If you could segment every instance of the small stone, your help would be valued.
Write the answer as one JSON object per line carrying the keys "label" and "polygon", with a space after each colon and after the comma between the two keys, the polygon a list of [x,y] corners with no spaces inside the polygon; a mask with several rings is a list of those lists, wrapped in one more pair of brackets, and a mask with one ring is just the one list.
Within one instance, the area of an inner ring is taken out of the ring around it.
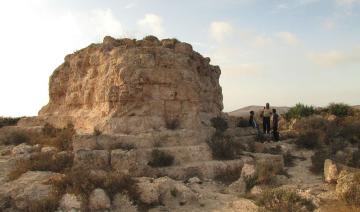
{"label": "small stone", "polygon": [[197,177],[193,177],[189,179],[188,182],[188,183],[193,184],[200,184],[201,182],[201,180]]}
{"label": "small stone", "polygon": [[65,193],[67,194],[64,194],[60,201],[59,206],[59,208],[63,210],[68,211],[76,209],[79,210],[81,209],[81,203],[80,198],[73,194]]}
{"label": "small stone", "polygon": [[111,205],[110,199],[103,189],[98,188],[94,190],[93,190],[89,198],[89,209],[94,210],[108,209],[112,206]]}
{"label": "small stone", "polygon": [[324,178],[325,182],[330,183],[336,183],[339,174],[337,166],[332,160],[328,159],[326,159],[324,163]]}
{"label": "small stone", "polygon": [[246,193],[246,183],[243,178],[241,178],[239,179],[230,185],[229,185],[228,189],[230,192],[234,192],[238,194],[243,195]]}
{"label": "small stone", "polygon": [[11,150],[11,154],[14,155],[27,154],[32,152],[33,151],[33,147],[30,145],[23,143],[21,144],[20,144],[16,146]]}
{"label": "small stone", "polygon": [[126,194],[118,193],[114,196],[112,206],[115,212],[116,211],[132,212],[136,212],[138,211],[136,206],[134,205]]}
{"label": "small stone", "polygon": [[47,146],[46,147],[42,147],[41,150],[42,153],[46,153],[53,154],[57,152],[59,150],[55,147],[51,147]]}
{"label": "small stone", "polygon": [[241,176],[242,178],[246,177],[247,178],[251,178],[255,176],[256,172],[256,170],[255,165],[251,164],[244,164],[244,165],[241,172]]}

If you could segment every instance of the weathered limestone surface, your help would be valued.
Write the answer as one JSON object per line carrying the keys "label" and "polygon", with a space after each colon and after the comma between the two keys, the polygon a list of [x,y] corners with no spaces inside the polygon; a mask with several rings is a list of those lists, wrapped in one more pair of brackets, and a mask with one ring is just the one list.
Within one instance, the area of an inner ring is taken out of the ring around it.
{"label": "weathered limestone surface", "polygon": [[119,133],[134,134],[153,131],[173,125],[186,129],[192,129],[201,128],[210,118],[220,114],[223,108],[222,101],[222,92],[219,83],[220,70],[218,66],[211,66],[209,58],[205,58],[193,50],[190,44],[180,42],[175,39],[166,39],[159,41],[156,37],[148,36],[142,40],[120,39],[105,37],[103,43],[91,45],[65,57],[65,62],[56,69],[50,78],[49,87],[50,102],[40,110],[38,118],[57,126],[62,126],[71,121],[79,132],[92,132],[96,128],[107,133]]}

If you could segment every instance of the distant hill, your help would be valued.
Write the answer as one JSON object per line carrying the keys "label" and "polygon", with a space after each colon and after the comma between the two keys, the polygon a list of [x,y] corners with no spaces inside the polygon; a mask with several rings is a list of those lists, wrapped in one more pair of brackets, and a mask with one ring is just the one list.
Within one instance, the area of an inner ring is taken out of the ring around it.
{"label": "distant hill", "polygon": [[356,105],[351,107],[355,108],[354,109],[360,110],[360,105]]}
{"label": "distant hill", "polygon": [[[237,110],[232,111],[227,113],[232,116],[242,117],[246,117],[248,116],[250,111],[252,110],[256,113],[258,113],[262,110],[264,106],[263,106],[251,105],[253,106],[249,106],[241,108]],[[287,112],[288,111],[290,107],[279,106],[275,106],[270,108],[275,108],[279,114],[283,114]]]}

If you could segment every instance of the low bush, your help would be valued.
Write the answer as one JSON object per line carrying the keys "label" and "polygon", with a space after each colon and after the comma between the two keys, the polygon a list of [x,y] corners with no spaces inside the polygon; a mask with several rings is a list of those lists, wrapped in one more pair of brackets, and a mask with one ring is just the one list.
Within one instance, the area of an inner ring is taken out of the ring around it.
{"label": "low bush", "polygon": [[17,124],[20,119],[21,118],[16,117],[18,118],[6,117],[0,117],[0,128],[4,127],[5,126],[13,126]]}
{"label": "low bush", "polygon": [[230,185],[232,183],[236,181],[240,178],[241,172],[241,168],[237,167],[231,167],[229,166],[224,169],[218,169],[216,170],[214,179],[217,181],[221,182],[226,185]]}
{"label": "low bush", "polygon": [[287,151],[283,154],[284,164],[286,167],[292,167],[296,164],[294,162],[297,157],[292,155],[290,151]]}
{"label": "low bush", "polygon": [[179,128],[180,124],[179,120],[177,119],[168,119],[170,120],[166,120],[166,128],[170,130],[174,130]]}
{"label": "low bush", "polygon": [[35,153],[31,155],[29,159],[23,159],[16,161],[15,166],[8,176],[9,180],[14,180],[21,176],[24,173],[28,171],[48,171],[64,173],[67,169],[71,168],[73,163],[73,154],[52,155],[52,154],[47,153],[43,153],[39,152],[41,153]]}
{"label": "low bush", "polygon": [[312,211],[315,209],[315,205],[309,200],[306,199],[302,197],[294,191],[286,189],[282,189],[276,188],[275,189],[265,190],[262,194],[260,198],[258,203],[262,206],[263,206],[269,211],[277,211],[275,212],[285,211],[289,212],[302,211],[305,209],[308,211]]}
{"label": "low bush", "polygon": [[157,149],[154,149],[151,153],[151,160],[147,163],[152,167],[161,167],[170,166],[172,165],[174,161],[174,157],[171,155],[167,153]]}
{"label": "low bush", "polygon": [[253,175],[255,176],[245,176],[244,179],[246,186],[246,191],[249,192],[254,186],[258,184],[257,175]]}
{"label": "low bush", "polygon": [[229,160],[234,159],[241,153],[244,148],[240,143],[238,143],[234,142],[230,135],[226,135],[220,132],[216,132],[208,142],[207,142],[212,152],[212,154],[215,159],[222,160]]}
{"label": "low bush", "polygon": [[3,140],[3,144],[8,145],[18,145],[22,143],[30,143],[31,139],[28,133],[27,133],[23,131],[17,130],[18,131],[13,131],[8,134],[8,136],[7,134]]}
{"label": "low bush", "polygon": [[212,125],[216,130],[217,131],[224,132],[228,128],[228,124],[226,120],[222,117],[215,117],[210,120]]}
{"label": "low bush", "polygon": [[359,149],[357,150],[351,154],[351,159],[347,165],[352,166],[350,167],[360,168],[360,151]]}
{"label": "low bush", "polygon": [[[346,171],[344,170],[340,172],[337,182],[336,188],[336,192],[338,197],[349,205],[359,209],[360,205],[360,172],[358,171],[352,172],[354,171]],[[353,211],[359,211],[357,210],[350,210]]]}
{"label": "low bush", "polygon": [[280,145],[277,145],[274,147],[265,148],[264,154],[265,153],[270,153],[268,154],[278,155],[282,154],[282,150]]}
{"label": "low bush", "polygon": [[93,135],[95,136],[99,136],[102,135],[102,131],[99,129],[95,127],[93,131]]}
{"label": "low bush", "polygon": [[316,111],[314,107],[306,105],[299,103],[294,106],[295,107],[290,108],[288,112],[286,113],[285,114],[285,119],[290,120],[295,118],[299,118],[311,116],[311,115],[315,114]]}
{"label": "low bush", "polygon": [[346,104],[342,103],[331,103],[325,110],[329,113],[336,116],[341,117],[349,116],[353,114],[353,110],[352,107]]}
{"label": "low bush", "polygon": [[301,133],[300,135],[295,142],[295,143],[299,148],[312,149],[318,148],[322,146],[324,138],[323,136],[324,136],[322,132],[318,130],[311,130]]}
{"label": "low bush", "polygon": [[311,158],[312,166],[311,164],[310,171],[311,171],[316,174],[320,174],[323,173],[324,169],[324,163],[326,159],[332,159],[331,155],[329,151],[330,150],[324,149],[320,149],[316,151],[315,151],[313,156]]}
{"label": "low bush", "polygon": [[257,178],[256,182],[259,184],[267,184],[267,185],[271,183],[276,175],[277,174],[275,169],[274,168],[273,164],[272,164],[268,161],[264,161],[264,162],[256,164],[256,173]]}
{"label": "low bush", "polygon": [[[60,180],[50,182],[54,185],[56,193],[62,194],[67,193],[72,193],[81,197],[83,202],[86,204],[89,196],[92,191],[97,188],[103,188],[112,200],[116,193],[126,192],[130,197],[135,198],[138,196],[136,191],[134,179],[127,175],[121,172],[114,171],[108,172],[103,180],[96,180],[91,177],[90,170],[80,167],[74,167],[66,171],[64,177]],[[84,208],[85,210],[88,208]]]}
{"label": "low bush", "polygon": [[259,131],[256,135],[255,138],[256,141],[259,142],[263,143],[264,142],[270,140],[270,138],[268,137],[263,133]]}
{"label": "low bush", "polygon": [[238,120],[237,127],[245,128],[246,127],[250,127],[249,121],[243,118],[241,118]]}

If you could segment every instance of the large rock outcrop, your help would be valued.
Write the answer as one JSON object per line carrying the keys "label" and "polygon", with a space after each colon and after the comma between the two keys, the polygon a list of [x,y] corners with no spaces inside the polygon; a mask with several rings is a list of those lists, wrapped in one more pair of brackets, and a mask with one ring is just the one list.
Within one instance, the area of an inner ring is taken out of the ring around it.
{"label": "large rock outcrop", "polygon": [[121,133],[134,134],[167,128],[197,129],[207,124],[209,119],[220,114],[223,108],[222,101],[222,92],[219,83],[220,70],[218,66],[211,66],[209,58],[205,58],[193,50],[190,44],[180,42],[175,39],[166,39],[159,41],[156,37],[148,36],[142,40],[122,39],[116,39],[109,37],[105,37],[103,43],[91,45],[65,57],[65,62],[56,69],[50,78],[49,87],[50,102],[40,110],[39,117],[57,126],[63,126],[70,121],[74,124],[76,129],[81,132],[92,132],[95,128],[108,133]]}

